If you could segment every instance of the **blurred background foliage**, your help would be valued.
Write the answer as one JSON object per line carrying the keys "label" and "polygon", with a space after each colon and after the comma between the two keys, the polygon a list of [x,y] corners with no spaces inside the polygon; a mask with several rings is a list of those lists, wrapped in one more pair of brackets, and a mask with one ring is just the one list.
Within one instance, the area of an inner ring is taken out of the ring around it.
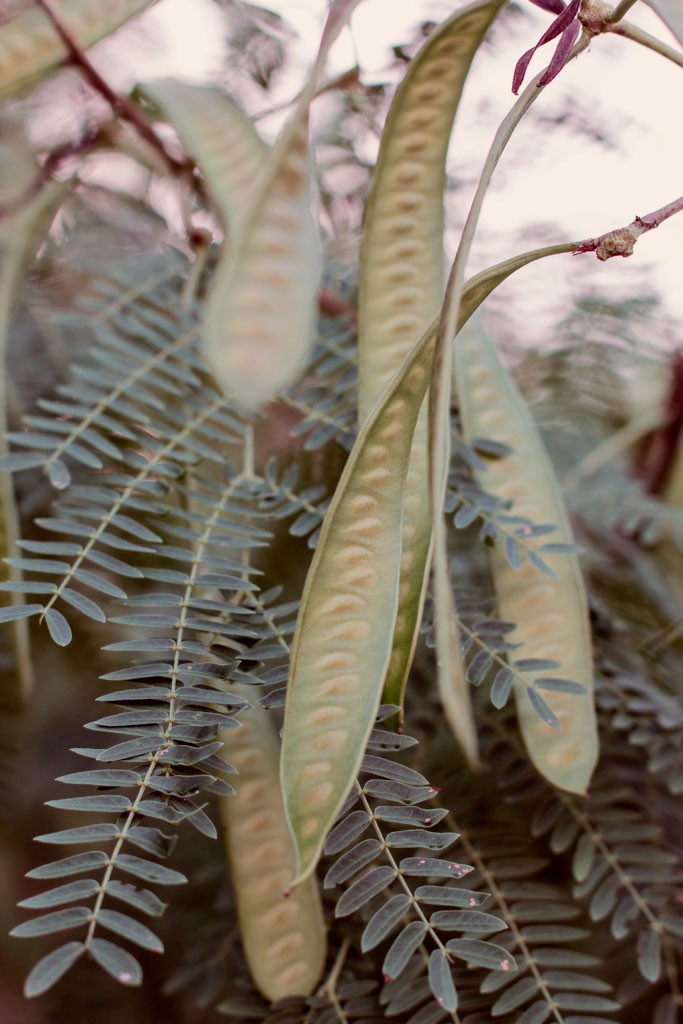
{"label": "blurred background foliage", "polygon": [[[528,270],[502,287],[486,305],[487,315],[540,425],[565,482],[591,585],[592,611],[605,678],[633,679],[632,710],[600,691],[611,786],[623,779],[626,805],[646,809],[664,831],[664,847],[683,856],[681,707],[683,491],[680,305],[669,303],[665,280],[639,251],[629,265],[597,269],[585,259]],[[14,699],[16,665],[6,626],[0,667],[0,775],[0,1020],[5,1024],[106,1024],[124,1018],[132,1024],[197,1024],[217,1020],[216,1003],[237,997],[234,1021],[263,1014],[256,996],[239,991],[245,977],[222,847],[194,833],[191,843],[181,841],[170,863],[190,878],[158,926],[168,955],[143,957],[145,986],[124,990],[83,960],[51,994],[34,1004],[23,1001],[20,983],[37,956],[33,943],[10,942],[5,936],[18,919],[16,901],[33,893],[24,875],[38,860],[33,836],[65,825],[44,803],[56,795],[55,777],[76,769],[70,748],[83,743],[82,724],[95,716],[98,676],[113,667],[99,649],[111,635],[96,623],[80,620],[74,644],[58,650],[34,623],[30,635],[36,695],[23,711]],[[35,156],[50,162],[69,193],[25,277],[7,334],[6,388],[9,428],[21,430],[21,417],[68,379],[69,367],[89,353],[90,332],[72,315],[118,264],[143,276],[162,275],[208,237],[220,242],[220,227],[162,173],[158,155],[119,122],[76,70],[67,69],[4,105],[0,151],[0,240],[15,213],[17,197],[36,172]],[[314,113],[319,187],[329,273],[343,317],[353,319],[354,273],[367,186],[384,117],[400,71],[436,20],[450,12],[450,4],[416,3],[406,35],[385,47],[382,68],[349,65],[332,78]],[[529,201],[517,212],[525,225],[523,244],[513,222],[502,224],[495,213],[515,178],[545,167],[540,151],[551,134],[580,181],[616,156],[627,163],[634,128],[627,106],[614,116],[568,84],[532,113],[510,159],[501,167],[473,269],[516,250],[567,238],[563,210],[555,221]],[[220,27],[208,75],[254,116],[257,126],[272,138],[296,89],[306,43],[283,15],[258,5],[219,0],[201,6],[209,24]],[[479,168],[481,142],[508,103],[507,85],[521,40],[535,37],[538,20],[525,3],[512,3],[491,32],[456,129],[447,208],[451,241],[457,235]],[[503,796],[489,773],[468,780],[468,803],[459,810],[461,831],[505,832],[508,846],[540,796],[512,744],[506,746],[504,716],[484,725],[486,756],[510,767]],[[98,68],[119,88],[169,67],[163,63],[164,23],[171,25],[180,2],[159,7],[95,50]],[[431,698],[409,707],[409,721],[424,741],[421,768],[457,807],[464,768],[453,755]],[[54,491],[40,473],[27,471],[14,478],[23,537],[38,535],[32,520],[48,512]],[[678,1019],[655,1008],[667,981],[647,993],[635,977],[620,982],[624,1024]],[[263,429],[262,448],[292,455],[298,443],[289,436],[292,412],[281,406]],[[334,442],[324,457],[303,454],[302,472],[314,481],[333,482],[344,453]],[[276,548],[271,568],[274,581],[301,575],[301,550],[285,537]],[[666,765],[668,787],[655,771],[643,789],[642,758],[669,743],[674,751]],[[541,832],[518,839],[525,856],[544,855]],[[606,223],[571,229],[574,238],[616,226]],[[202,79],[202,45],[192,52],[192,75]],[[604,953],[604,929],[585,944],[586,950]],[[361,986],[364,962],[351,952],[348,959]],[[632,205],[657,206],[635,193],[621,221],[629,220]],[[421,652],[414,671],[429,676],[428,653]],[[620,979],[618,945],[606,973]],[[277,1020],[303,1020],[299,1006]],[[661,705],[638,683],[650,679]],[[625,73],[608,54],[612,75]],[[551,883],[557,863],[542,876]]]}

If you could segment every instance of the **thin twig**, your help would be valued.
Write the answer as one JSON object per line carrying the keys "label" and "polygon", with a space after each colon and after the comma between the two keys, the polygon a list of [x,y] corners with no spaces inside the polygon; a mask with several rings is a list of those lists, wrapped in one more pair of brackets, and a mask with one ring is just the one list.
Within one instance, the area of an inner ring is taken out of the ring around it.
{"label": "thin twig", "polygon": [[126,117],[136,128],[140,134],[144,138],[159,151],[167,165],[175,172],[185,172],[188,166],[186,162],[178,159],[167,150],[163,142],[157,135],[152,126],[134,103],[127,98],[117,94],[92,64],[82,48],[78,44],[59,14],[53,9],[51,0],[36,0],[37,4],[43,9],[66,47],[71,62],[80,68],[90,83],[107,101],[116,112]]}
{"label": "thin twig", "polygon": [[683,53],[654,36],[653,36],[636,26],[628,23],[620,22],[620,23],[608,26],[607,31],[637,43],[668,59],[678,66],[683,68]]}
{"label": "thin twig", "polygon": [[633,253],[636,242],[641,235],[656,228],[666,220],[675,214],[683,211],[683,195],[675,200],[655,211],[642,217],[638,216],[627,226],[612,230],[596,238],[585,239],[574,251],[574,255],[589,252],[595,252],[598,259],[604,261],[616,256],[628,257]]}

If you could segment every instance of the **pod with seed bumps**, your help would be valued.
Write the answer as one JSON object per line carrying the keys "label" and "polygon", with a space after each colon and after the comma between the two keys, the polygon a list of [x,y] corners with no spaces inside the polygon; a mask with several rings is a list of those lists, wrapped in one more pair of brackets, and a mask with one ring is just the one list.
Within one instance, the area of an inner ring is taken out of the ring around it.
{"label": "pod with seed bumps", "polygon": [[[443,244],[446,161],[451,130],[471,61],[504,0],[480,0],[449,18],[437,28],[411,62],[394,98],[385,125],[367,202],[360,256],[359,309],[359,419],[362,424],[390,378],[440,308],[445,281]],[[404,498],[401,578],[393,647],[384,687],[384,701],[400,707],[421,620],[432,534],[428,492],[427,409],[421,411],[414,434]]]}
{"label": "pod with seed bumps", "polygon": [[[313,990],[323,969],[326,953],[326,932],[317,882],[314,877],[290,892],[289,886],[294,873],[295,853],[285,816],[279,785],[279,742],[268,712],[256,704],[241,715],[239,727],[224,732],[226,755],[239,774],[234,781],[235,795],[221,797],[221,812],[225,827],[225,839],[235,894],[243,947],[252,977],[263,995],[273,1001],[296,995],[309,995]],[[240,695],[253,700],[254,687],[238,687]]]}
{"label": "pod with seed bumps", "polygon": [[313,339],[322,258],[319,228],[313,208],[312,156],[308,136],[309,110],[331,46],[358,0],[337,0],[331,4],[315,64],[295,108],[256,179],[226,253],[220,261],[210,283],[201,333],[201,351],[222,391],[246,409],[254,409],[273,398],[276,393],[290,386],[301,372]]}
{"label": "pod with seed bumps", "polygon": [[[498,537],[491,551],[491,566],[500,618],[516,623],[514,660],[535,659],[556,661],[561,667],[543,671],[544,694],[539,715],[533,689],[517,675],[513,684],[519,724],[530,758],[538,770],[553,784],[568,791],[585,794],[598,757],[598,738],[592,692],[593,670],[590,629],[585,590],[576,553],[543,551],[542,558],[554,575],[546,574],[528,558],[516,569],[507,562],[504,540]],[[489,462],[477,474],[480,485],[495,497],[513,501],[512,513],[538,524],[555,524],[558,530],[550,536],[551,544],[572,545],[573,539],[562,491],[535,422],[483,326],[477,321],[460,333],[456,345],[456,385],[465,440],[486,438],[511,448],[511,453]],[[547,543],[548,537],[531,535],[524,542],[531,552]],[[580,694],[563,682],[568,679],[584,688]]]}
{"label": "pod with seed bumps", "polygon": [[[436,320],[412,350],[361,429],[327,513],[306,581],[293,642],[283,733],[281,776],[286,810],[297,850],[297,882],[314,870],[326,836],[354,782],[376,714],[391,653],[398,600],[404,486],[413,434],[428,385],[437,327]],[[478,273],[464,288],[460,326],[497,285],[526,264],[553,253],[571,251],[571,245],[534,250]]]}

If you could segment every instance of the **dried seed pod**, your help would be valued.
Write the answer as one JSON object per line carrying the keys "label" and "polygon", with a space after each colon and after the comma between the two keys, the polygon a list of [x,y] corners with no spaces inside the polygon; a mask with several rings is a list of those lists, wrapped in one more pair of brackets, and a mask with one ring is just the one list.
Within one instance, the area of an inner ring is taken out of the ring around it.
{"label": "dried seed pod", "polygon": [[[426,392],[436,334],[436,320],[415,346],[364,425],[346,465],[326,517],[306,581],[293,643],[283,735],[281,776],[287,815],[297,848],[297,879],[305,878],[315,868],[325,837],[354,781],[376,713],[391,652],[398,599],[404,483],[408,467],[413,433]],[[510,259],[476,276],[466,286],[461,307],[461,325],[493,289],[515,270],[545,255],[571,251],[571,245],[541,249]]]}
{"label": "dried seed pod", "polygon": [[[517,569],[506,559],[504,538],[498,538],[492,550],[491,562],[500,618],[517,623],[512,639],[522,645],[514,650],[515,660],[534,658],[558,662],[561,668],[542,671],[550,694],[541,698],[552,714],[540,715],[534,689],[517,677],[514,686],[519,724],[531,759],[540,772],[553,784],[576,793],[585,793],[597,759],[598,739],[592,695],[593,669],[590,630],[584,585],[576,554],[542,551],[542,558],[555,576],[546,574],[528,559]],[[573,539],[563,495],[537,427],[487,332],[478,323],[460,334],[456,348],[456,381],[465,439],[486,437],[512,448],[511,454],[491,461],[477,475],[483,489],[500,498],[514,501],[513,513],[539,524],[555,524],[559,529],[549,537],[531,535],[524,542],[532,553],[546,543],[573,544]],[[552,691],[552,678],[568,678],[584,686],[586,693],[563,692],[561,682],[556,693]]]}
{"label": "dried seed pod", "polygon": [[201,336],[202,352],[223,391],[249,410],[257,407],[294,382],[302,367],[312,341],[322,260],[318,226],[312,207],[313,189],[308,133],[309,109],[330,48],[358,0],[339,0],[331,5],[315,64],[295,109],[254,184],[227,253],[218,266],[211,281]]}
{"label": "dried seed pod", "polygon": [[[309,995],[321,975],[326,955],[326,933],[317,881],[313,876],[290,893],[289,886],[295,868],[295,851],[285,816],[279,784],[279,744],[269,713],[256,705],[241,715],[239,728],[225,731],[224,736],[227,757],[239,773],[234,781],[235,795],[221,797],[221,811],[225,826],[225,838],[237,905],[243,948],[254,981],[264,996],[272,1001],[295,995]],[[253,697],[253,687],[238,687],[241,696]]]}

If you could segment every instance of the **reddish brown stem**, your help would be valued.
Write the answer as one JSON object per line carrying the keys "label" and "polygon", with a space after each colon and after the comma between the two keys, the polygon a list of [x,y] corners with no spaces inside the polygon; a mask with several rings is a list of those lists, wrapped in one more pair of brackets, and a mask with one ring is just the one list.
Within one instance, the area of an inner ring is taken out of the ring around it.
{"label": "reddish brown stem", "polygon": [[636,242],[641,235],[657,227],[666,220],[677,213],[683,211],[683,195],[677,199],[657,210],[642,217],[638,216],[627,226],[610,231],[596,238],[592,238],[582,241],[574,251],[575,254],[590,252],[595,252],[598,259],[604,261],[615,256],[627,257],[632,255]]}
{"label": "reddish brown stem", "polygon": [[86,54],[73,37],[68,27],[51,5],[51,0],[36,0],[37,4],[44,10],[67,49],[71,62],[80,68],[90,83],[107,101],[116,112],[126,117],[135,127],[142,137],[152,145],[162,156],[164,160],[174,172],[187,171],[187,164],[169,153],[164,144],[140,110],[127,98],[116,93],[91,63]]}

